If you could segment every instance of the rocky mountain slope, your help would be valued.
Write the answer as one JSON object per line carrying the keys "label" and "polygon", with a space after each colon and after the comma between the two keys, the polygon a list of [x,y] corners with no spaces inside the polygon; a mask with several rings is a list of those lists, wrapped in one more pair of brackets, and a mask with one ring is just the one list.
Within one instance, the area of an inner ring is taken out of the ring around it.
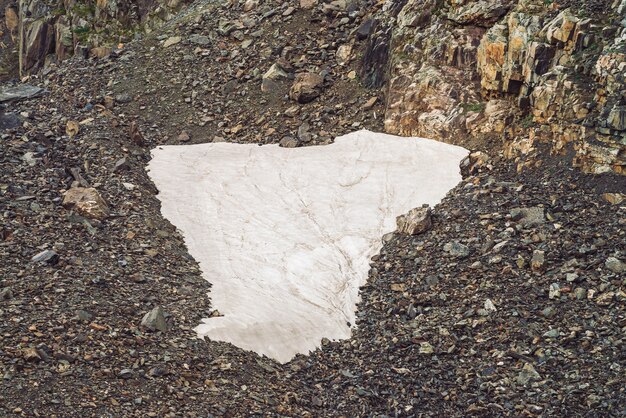
{"label": "rocky mountain slope", "polygon": [[[610,3],[458,2],[281,2],[248,0],[244,3],[195,2],[151,33],[89,45],[108,48],[85,55],[82,42],[40,69],[55,42],[33,54],[39,64],[22,70],[32,88],[23,100],[0,93],[0,229],[0,415],[7,416],[391,416],[621,416],[626,414],[624,192],[624,5]],[[275,143],[290,147],[323,144],[336,136],[360,128],[431,137],[481,150],[464,167],[465,179],[433,212],[432,228],[420,235],[393,234],[375,259],[359,305],[357,327],[351,340],[326,343],[310,356],[300,356],[284,366],[227,344],[196,340],[192,328],[213,311],[205,294],[210,287],[185,249],[181,235],[161,217],[155,189],[143,170],[153,146],[213,141]],[[10,29],[33,27],[17,4],[5,9],[4,42],[23,39]]]}

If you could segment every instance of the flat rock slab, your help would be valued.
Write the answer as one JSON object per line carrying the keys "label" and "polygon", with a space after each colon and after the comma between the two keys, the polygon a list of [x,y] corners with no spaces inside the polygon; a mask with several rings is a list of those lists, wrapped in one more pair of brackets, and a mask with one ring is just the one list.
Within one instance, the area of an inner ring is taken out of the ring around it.
{"label": "flat rock slab", "polygon": [[223,316],[206,319],[196,328],[199,335],[222,341],[286,362],[298,353],[307,353],[318,346],[322,338],[341,339],[350,337],[350,324],[354,324],[358,290],[367,280],[370,258],[380,251],[384,234],[395,231],[395,217],[423,204],[436,205],[460,180],[459,163],[468,153],[463,148],[426,139],[397,137],[364,130],[340,137],[332,145],[297,148],[220,143],[156,147],[147,170],[158,188],[164,216],[181,230],[191,255],[198,261],[206,279],[213,285],[210,294],[212,304]]}
{"label": "flat rock slab", "polygon": [[21,117],[14,113],[3,113],[2,109],[0,109],[0,130],[8,129],[12,129],[17,127],[21,125]]}
{"label": "flat rock slab", "polygon": [[18,100],[33,98],[44,94],[45,90],[42,88],[26,84],[15,85],[17,86],[6,87],[0,88],[0,103]]}

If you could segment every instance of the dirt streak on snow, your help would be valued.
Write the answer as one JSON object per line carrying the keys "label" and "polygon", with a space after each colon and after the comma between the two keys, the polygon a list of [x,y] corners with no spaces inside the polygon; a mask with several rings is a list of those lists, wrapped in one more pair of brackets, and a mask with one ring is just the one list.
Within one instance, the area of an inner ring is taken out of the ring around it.
{"label": "dirt streak on snow", "polygon": [[460,147],[420,138],[405,138],[364,131],[339,137],[332,145],[298,148],[220,143],[156,147],[148,170],[159,191],[163,215],[182,232],[190,253],[199,263],[205,278],[213,285],[210,294],[212,306],[224,316],[205,320],[196,328],[199,335],[222,341],[286,362],[298,353],[307,353],[318,346],[322,338],[341,339],[350,337],[350,324],[354,324],[358,290],[367,280],[370,258],[382,248],[381,236],[395,229],[395,217],[425,203],[435,205],[461,180],[458,164],[468,151]]}

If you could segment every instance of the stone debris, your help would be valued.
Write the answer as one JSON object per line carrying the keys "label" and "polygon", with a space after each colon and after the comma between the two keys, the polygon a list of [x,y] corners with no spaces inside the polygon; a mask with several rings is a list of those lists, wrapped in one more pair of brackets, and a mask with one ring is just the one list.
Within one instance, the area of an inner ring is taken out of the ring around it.
{"label": "stone debris", "polygon": [[[1,416],[159,416],[442,416],[619,416],[626,399],[623,354],[624,270],[624,179],[614,174],[624,173],[624,2],[398,2],[298,1],[195,2],[177,1],[154,3],[95,2],[63,8],[35,0],[4,5],[0,78],[25,82],[3,85],[0,115],[0,324]],[[196,142],[276,144],[286,137],[296,146],[322,145],[356,129],[426,137],[462,145],[473,152],[461,167],[465,181],[434,208],[436,220],[429,231],[421,235],[388,234],[381,252],[372,259],[367,284],[363,286],[351,340],[322,342],[322,348],[283,365],[223,343],[197,339],[194,328],[213,311],[210,288],[177,231],[161,217],[155,190],[144,169],[153,147],[176,143],[182,129]],[[94,185],[116,211],[104,222],[62,209],[62,192],[74,183]],[[296,74],[311,72],[324,78],[319,96],[303,104],[288,97]],[[156,306],[166,307],[179,325],[165,333],[147,331],[138,320]],[[543,208],[544,221],[527,227],[511,218],[511,209]],[[289,64],[288,76],[262,91],[263,74],[276,62]],[[452,257],[442,247],[456,241],[469,249],[467,258]],[[65,131],[67,121],[88,121],[71,140]],[[53,251],[52,263],[30,261],[41,251]],[[311,142],[299,142],[298,130],[306,121]],[[336,53],[344,44],[353,46],[348,62]],[[111,172],[121,158],[127,158],[131,169]],[[94,315],[88,322],[77,318],[78,308]],[[182,41],[165,49],[162,43],[178,35]],[[498,311],[483,315],[488,298]],[[379,98],[369,110],[362,106],[374,95]],[[67,169],[78,168],[81,180]]]}

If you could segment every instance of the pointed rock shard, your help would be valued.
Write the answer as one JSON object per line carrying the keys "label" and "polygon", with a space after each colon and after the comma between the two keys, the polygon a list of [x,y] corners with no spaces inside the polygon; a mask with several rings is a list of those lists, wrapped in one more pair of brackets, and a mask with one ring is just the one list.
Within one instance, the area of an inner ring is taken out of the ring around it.
{"label": "pointed rock shard", "polygon": [[176,36],[168,38],[165,42],[164,41],[163,47],[166,48],[177,44],[181,42],[182,38],[179,36]]}
{"label": "pointed rock shard", "polygon": [[517,378],[517,382],[521,385],[525,385],[532,381],[535,381],[541,379],[540,375],[530,363],[525,363]]}
{"label": "pointed rock shard", "polygon": [[161,306],[157,306],[149,312],[144,315],[141,322],[141,326],[149,330],[154,331],[160,331],[164,332],[168,330],[168,326],[165,313]]}

